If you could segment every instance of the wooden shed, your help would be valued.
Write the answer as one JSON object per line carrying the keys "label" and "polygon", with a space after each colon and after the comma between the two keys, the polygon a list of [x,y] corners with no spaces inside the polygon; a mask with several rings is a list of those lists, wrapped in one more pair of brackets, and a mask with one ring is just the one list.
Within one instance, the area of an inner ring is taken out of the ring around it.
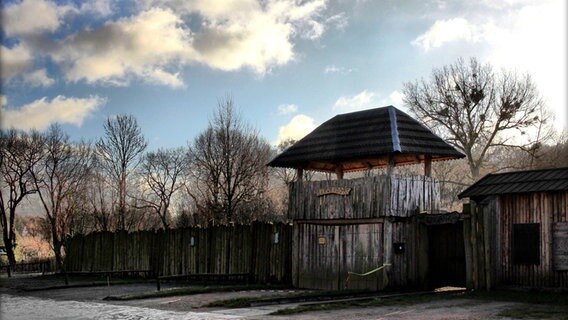
{"label": "wooden shed", "polygon": [[515,285],[535,287],[553,287],[568,288],[568,168],[557,168],[553,169],[521,171],[487,175],[461,193],[458,197],[470,199],[471,220],[466,223],[466,246],[471,254],[468,257],[468,286],[475,288],[490,288],[501,285]]}
{"label": "wooden shed", "polygon": [[[331,290],[358,289],[380,290],[388,286],[418,286],[428,284],[428,227],[419,221],[418,212],[437,212],[439,203],[439,183],[430,177],[431,161],[455,159],[464,156],[409,115],[391,106],[335,116],[326,122],[271,161],[270,166],[297,169],[299,180],[289,185],[289,202],[288,215],[293,221],[292,279],[296,287]],[[424,176],[399,176],[392,174],[392,168],[398,165],[424,163]],[[343,180],[344,172],[373,169],[372,168],[388,167],[386,174],[350,180]],[[336,173],[337,180],[317,181],[301,181],[303,169]]]}

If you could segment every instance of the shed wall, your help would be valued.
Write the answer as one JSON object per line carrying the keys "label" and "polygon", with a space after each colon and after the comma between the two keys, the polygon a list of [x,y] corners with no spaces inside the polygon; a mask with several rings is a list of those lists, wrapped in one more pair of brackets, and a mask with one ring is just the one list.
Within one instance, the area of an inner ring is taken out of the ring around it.
{"label": "shed wall", "polygon": [[[553,266],[553,226],[558,222],[568,222],[568,192],[545,193],[541,192],[521,195],[502,195],[498,197],[497,203],[500,216],[499,239],[501,250],[498,258],[500,261],[497,272],[502,284],[510,284],[537,287],[568,287],[568,271],[555,270]],[[512,233],[513,225],[521,223],[540,223],[540,263],[536,265],[515,265],[512,260]]]}

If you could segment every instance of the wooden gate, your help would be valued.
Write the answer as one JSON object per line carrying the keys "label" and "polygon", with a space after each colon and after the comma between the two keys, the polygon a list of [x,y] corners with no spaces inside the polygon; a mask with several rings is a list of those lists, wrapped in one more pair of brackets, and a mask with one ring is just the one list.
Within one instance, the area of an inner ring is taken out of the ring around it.
{"label": "wooden gate", "polygon": [[333,225],[304,223],[295,225],[298,241],[293,254],[297,254],[297,287],[330,290],[344,290],[347,284],[347,289],[359,289],[380,290],[383,286],[382,271],[365,277],[351,276],[346,284],[348,272],[364,273],[382,265],[383,223]]}
{"label": "wooden gate", "polygon": [[453,224],[448,224],[432,225],[428,226],[428,242],[429,252],[428,256],[429,260],[428,274],[429,284],[431,287],[454,286],[465,287],[466,283],[466,276],[465,255],[463,235],[463,223],[460,221]]}

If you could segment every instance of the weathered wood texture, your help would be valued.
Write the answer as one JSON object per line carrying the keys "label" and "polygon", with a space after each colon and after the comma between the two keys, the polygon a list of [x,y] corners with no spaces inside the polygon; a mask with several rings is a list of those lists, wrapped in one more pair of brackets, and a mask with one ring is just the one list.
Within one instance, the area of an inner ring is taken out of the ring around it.
{"label": "weathered wood texture", "polygon": [[555,271],[568,271],[568,222],[555,222],[552,227],[552,249],[553,267]]}
{"label": "weathered wood texture", "polygon": [[[568,192],[539,192],[537,193],[495,196],[479,204],[474,202],[471,206],[471,219],[464,224],[466,237],[466,252],[470,251],[466,258],[468,266],[468,287],[489,289],[496,285],[518,285],[536,287],[568,287],[568,271],[566,267],[566,257],[568,253],[567,229],[568,219]],[[538,264],[515,264],[513,260],[513,224],[532,224],[538,222],[540,230],[539,255]]]}
{"label": "weathered wood texture", "polygon": [[[553,245],[553,227],[559,222],[568,222],[568,192],[541,193],[521,195],[507,195],[499,196],[498,201],[502,223],[498,234],[501,247],[500,256],[501,264],[499,270],[501,274],[501,282],[505,284],[512,284],[539,287],[568,287],[568,271],[554,270]],[[512,231],[513,225],[522,223],[540,223],[540,263],[533,265],[515,265],[512,260]],[[565,252],[568,248],[561,248],[557,252],[561,251]]]}
{"label": "weathered wood texture", "polygon": [[[293,282],[297,287],[332,290],[353,289],[363,289],[380,290],[386,287],[400,287],[417,286],[424,282],[423,277],[427,262],[418,255],[421,240],[418,230],[418,222],[415,216],[416,212],[437,210],[439,201],[439,185],[435,179],[417,176],[394,176],[383,175],[352,180],[310,181],[301,181],[289,184],[289,217],[294,219],[293,267],[292,272]],[[380,271],[364,277],[352,275],[346,284],[348,272],[365,273],[384,264],[389,265]],[[404,247],[403,252],[394,252],[393,245],[401,243]]]}
{"label": "weathered wood texture", "polygon": [[[387,219],[382,222],[377,222],[350,224],[340,224],[314,223],[302,223],[294,225],[294,245],[293,249],[294,265],[292,275],[294,285],[303,288],[330,290],[358,289],[381,290],[387,287],[417,287],[425,283],[425,279],[420,278],[422,268],[427,268],[428,260],[421,260],[419,254],[420,246],[422,241],[418,232],[420,224],[410,219],[403,222],[394,222]],[[353,272],[362,274],[382,266],[388,264],[384,269],[373,274],[364,277],[355,275],[350,276],[347,284],[348,272]],[[401,244],[404,248],[402,252],[394,252],[394,244]]]}
{"label": "weathered wood texture", "polygon": [[[420,176],[396,176],[381,175],[350,180],[304,181],[297,181],[289,184],[289,218],[294,219],[355,219],[385,217],[393,216],[400,217],[408,217],[419,211],[432,211],[438,209],[440,196],[439,185],[438,181],[432,178]],[[318,195],[319,190],[335,187],[344,188],[351,188],[350,194],[345,196],[336,194]]]}
{"label": "weathered wood texture", "polygon": [[499,252],[501,245],[498,241],[498,231],[501,224],[498,218],[498,203],[493,200],[478,206],[474,203],[464,208],[465,213],[469,213],[470,218],[464,221],[464,241],[466,258],[466,284],[469,288],[480,289],[484,288],[489,290],[497,284],[497,279],[499,260]]}
{"label": "weathered wood texture", "polygon": [[297,286],[304,288],[314,288],[326,290],[363,289],[378,290],[383,288],[383,270],[369,276],[363,277],[353,275],[348,277],[348,272],[364,273],[383,265],[382,246],[383,231],[380,223],[374,224],[338,225],[303,224],[295,225],[298,244],[293,254],[297,256],[297,270],[294,274],[298,277],[294,281]]}
{"label": "weathered wood texture", "polygon": [[[266,224],[256,223],[249,226],[220,226],[205,228],[188,228],[154,232],[150,231],[128,232],[99,232],[86,235],[76,235],[68,241],[66,248],[66,267],[69,271],[152,270],[154,275],[172,275],[206,273],[217,274],[240,273],[249,273],[255,281],[289,283],[291,279],[291,226],[280,224]],[[273,243],[276,232],[278,236],[278,243]]]}

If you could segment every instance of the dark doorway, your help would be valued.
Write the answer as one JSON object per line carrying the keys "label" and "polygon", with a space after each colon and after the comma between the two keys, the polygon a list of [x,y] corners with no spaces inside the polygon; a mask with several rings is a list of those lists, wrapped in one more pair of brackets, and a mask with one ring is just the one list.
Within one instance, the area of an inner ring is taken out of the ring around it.
{"label": "dark doorway", "polygon": [[428,272],[429,285],[433,287],[451,286],[464,287],[466,284],[466,274],[465,255],[463,235],[463,223],[460,221],[453,224],[429,225],[428,229],[429,265]]}

